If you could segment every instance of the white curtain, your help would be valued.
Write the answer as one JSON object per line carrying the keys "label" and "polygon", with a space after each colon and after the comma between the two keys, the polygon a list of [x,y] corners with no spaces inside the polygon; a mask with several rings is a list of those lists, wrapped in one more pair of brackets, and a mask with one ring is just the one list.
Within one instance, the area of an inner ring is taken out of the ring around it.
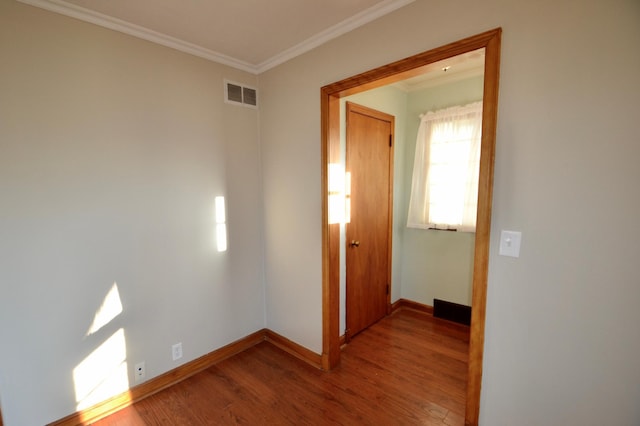
{"label": "white curtain", "polygon": [[479,165],[482,121],[482,101],[464,106],[459,106],[428,113],[422,115],[417,137],[407,226],[414,228],[454,229],[465,232],[475,232],[477,204]]}

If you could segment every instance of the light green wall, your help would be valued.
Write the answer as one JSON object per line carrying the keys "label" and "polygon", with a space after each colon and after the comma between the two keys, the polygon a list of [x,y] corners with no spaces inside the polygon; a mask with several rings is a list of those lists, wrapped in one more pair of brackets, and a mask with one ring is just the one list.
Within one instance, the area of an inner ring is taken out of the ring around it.
{"label": "light green wall", "polygon": [[471,306],[474,240],[475,233],[433,231],[405,227],[408,208],[416,140],[420,119],[420,114],[457,105],[465,105],[482,99],[483,87],[483,76],[477,76],[472,78],[410,93],[408,97],[405,163],[403,179],[402,183],[406,194],[405,202],[402,207],[403,240],[402,253],[402,297],[432,306],[435,298]]}

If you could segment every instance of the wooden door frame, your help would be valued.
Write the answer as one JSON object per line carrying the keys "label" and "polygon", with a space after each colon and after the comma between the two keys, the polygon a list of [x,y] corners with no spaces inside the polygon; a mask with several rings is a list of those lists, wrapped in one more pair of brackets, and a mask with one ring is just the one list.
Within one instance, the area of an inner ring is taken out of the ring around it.
{"label": "wooden door frame", "polygon": [[[387,283],[386,306],[386,315],[391,313],[392,245],[393,229],[394,181],[394,161],[395,139],[395,116],[369,107],[352,102],[346,101],[346,112],[345,116],[348,122],[349,112],[352,111],[383,121],[388,121],[390,125],[389,160],[388,177],[389,181],[387,189],[388,193],[388,212],[387,235],[387,267],[385,279]],[[348,343],[352,335],[349,329],[348,314],[348,302],[345,298],[345,317],[346,323],[345,338],[345,342]],[[349,167],[349,131],[347,127],[345,134],[345,141],[346,149],[345,166]],[[346,295],[348,298],[348,289]],[[346,240],[344,244],[348,244]]]}
{"label": "wooden door frame", "polygon": [[321,88],[321,157],[322,223],[322,290],[323,332],[322,367],[327,370],[334,368],[340,361],[339,311],[339,224],[329,224],[328,205],[328,164],[339,161],[340,131],[340,98],[395,82],[424,73],[429,64],[481,48],[485,49],[482,137],[479,179],[478,204],[474,257],[472,306],[465,420],[465,425],[477,425],[479,417],[488,272],[496,129],[498,102],[498,91],[501,37],[501,27],[447,45],[424,52],[325,86]]}

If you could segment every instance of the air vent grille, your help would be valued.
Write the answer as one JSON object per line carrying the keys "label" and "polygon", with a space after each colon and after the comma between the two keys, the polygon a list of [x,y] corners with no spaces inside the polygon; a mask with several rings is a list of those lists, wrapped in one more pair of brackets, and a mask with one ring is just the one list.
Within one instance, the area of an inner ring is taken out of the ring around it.
{"label": "air vent grille", "polygon": [[246,87],[243,87],[243,103],[249,105],[253,106],[257,106],[257,91],[254,89]]}
{"label": "air vent grille", "polygon": [[257,89],[226,80],[224,80],[225,96],[225,102],[229,103],[253,108],[257,108]]}
{"label": "air vent grille", "polygon": [[227,83],[227,99],[230,101],[235,102],[242,103],[243,97],[243,89],[241,86],[230,83]]}

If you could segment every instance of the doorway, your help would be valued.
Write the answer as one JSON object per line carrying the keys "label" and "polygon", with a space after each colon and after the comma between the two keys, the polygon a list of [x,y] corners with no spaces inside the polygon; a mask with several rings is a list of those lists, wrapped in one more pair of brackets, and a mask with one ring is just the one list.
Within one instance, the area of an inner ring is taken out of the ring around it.
{"label": "doorway", "polygon": [[393,201],[393,140],[395,120],[391,115],[349,102],[346,103],[346,169],[350,176],[350,220],[346,225],[346,326],[345,337],[347,342],[355,335],[386,316],[390,307],[392,211]]}
{"label": "doorway", "polygon": [[340,152],[339,119],[340,98],[346,96],[399,81],[422,73],[432,63],[481,48],[485,48],[483,115],[477,217],[472,284],[472,310],[465,424],[474,425],[478,423],[482,366],[489,253],[492,196],[498,92],[501,29],[498,28],[380,67],[321,88],[321,131],[323,225],[322,229],[323,307],[323,342],[322,365],[327,370],[336,366],[340,360],[339,314],[339,267],[340,233],[339,224],[329,223],[328,198],[328,166],[339,161]]}

